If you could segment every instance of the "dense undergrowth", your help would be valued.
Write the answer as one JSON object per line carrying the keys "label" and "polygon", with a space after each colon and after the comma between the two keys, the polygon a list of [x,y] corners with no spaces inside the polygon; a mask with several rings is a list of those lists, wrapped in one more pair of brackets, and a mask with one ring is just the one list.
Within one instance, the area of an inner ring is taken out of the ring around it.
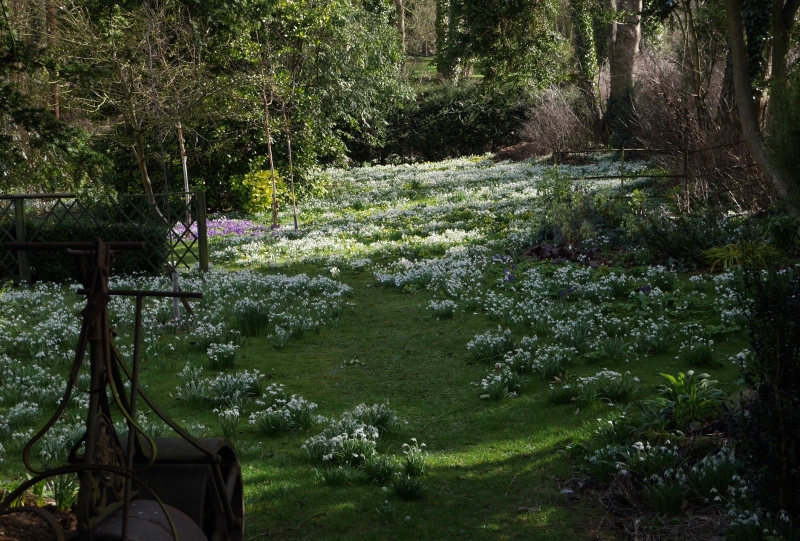
{"label": "dense undergrowth", "polygon": [[[143,383],[165,409],[195,434],[233,438],[243,460],[249,533],[331,539],[486,538],[532,537],[539,539],[621,537],[631,520],[655,535],[664,516],[672,517],[670,535],[697,516],[716,517],[702,535],[730,532],[741,539],[763,539],[764,530],[792,539],[791,505],[767,514],[776,504],[756,495],[759,480],[744,474],[752,469],[725,424],[735,424],[742,378],[758,391],[772,375],[754,370],[770,353],[746,338],[756,313],[734,269],[741,263],[759,263],[755,254],[778,238],[779,227],[752,223],[748,216],[675,218],[670,189],[644,179],[621,190],[617,181],[575,182],[571,178],[618,170],[614,161],[563,169],[557,176],[545,165],[467,159],[421,165],[328,171],[330,194],[301,204],[299,232],[286,225],[274,232],[245,220],[219,219],[213,223],[212,256],[216,269],[202,278],[190,272],[182,278],[182,289],[203,292],[204,298],[176,322],[170,301],[150,299],[146,305]],[[8,486],[22,478],[20,446],[52,412],[63,389],[80,322],[81,299],[68,287],[37,285],[28,290],[7,290],[2,297],[0,427],[4,471]],[[59,463],[79,433],[87,397],[79,392],[63,419],[33,453],[42,465]],[[133,302],[115,297],[109,308],[123,356],[131,353]],[[115,288],[169,289],[167,280],[130,276],[113,279]],[[55,482],[41,489],[67,508],[74,497],[74,483]],[[147,410],[138,421],[151,435],[166,436],[170,431]],[[604,521],[602,503],[627,509],[616,527]],[[539,259],[532,246],[564,244],[562,255]],[[788,259],[797,245],[790,239],[777,254]],[[744,411],[766,413],[746,394]],[[635,162],[626,169],[644,171],[653,165]],[[732,247],[724,259],[708,249]],[[752,252],[732,250],[746,238]],[[695,231],[702,247],[680,227]],[[707,273],[708,264],[724,272]]]}

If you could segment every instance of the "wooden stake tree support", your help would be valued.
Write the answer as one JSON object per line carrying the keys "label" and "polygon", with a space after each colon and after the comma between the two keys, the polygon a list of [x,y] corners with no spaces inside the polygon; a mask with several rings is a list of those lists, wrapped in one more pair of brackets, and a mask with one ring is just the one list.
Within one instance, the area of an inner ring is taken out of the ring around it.
{"label": "wooden stake tree support", "polygon": [[[35,507],[10,507],[27,489],[52,476],[77,473],[80,483],[76,510],[78,529],[70,538],[82,541],[158,540],[205,541],[242,541],[244,525],[244,504],[240,464],[233,444],[225,439],[199,439],[192,436],[166,415],[140,386],[139,380],[143,298],[151,297],[201,298],[199,293],[128,290],[108,290],[109,262],[116,251],[144,249],[143,242],[104,242],[98,238],[94,242],[54,243],[12,243],[4,245],[10,250],[62,250],[77,257],[89,259],[89,267],[82,277],[83,287],[77,292],[87,297],[80,336],[66,389],[55,413],[42,429],[32,437],[23,450],[23,463],[35,475],[0,502],[0,515],[30,511],[45,518],[59,541],[65,537],[57,520],[44,509]],[[30,462],[32,448],[61,418],[74,390],[90,393],[85,433],[69,451],[68,464],[39,471]],[[133,358],[130,368],[114,344],[109,323],[108,304],[112,296],[135,297],[136,315]],[[136,422],[139,397],[175,432],[176,438],[150,438]],[[81,390],[77,386],[78,372],[89,350],[90,388]],[[128,437],[120,438],[115,431],[111,403],[128,424]],[[130,383],[130,393],[126,394],[125,379]]]}

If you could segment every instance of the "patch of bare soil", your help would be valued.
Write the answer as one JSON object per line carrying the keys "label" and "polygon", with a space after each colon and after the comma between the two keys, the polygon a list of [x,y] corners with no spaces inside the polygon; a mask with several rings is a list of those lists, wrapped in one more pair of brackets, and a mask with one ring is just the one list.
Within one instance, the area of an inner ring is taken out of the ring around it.
{"label": "patch of bare soil", "polygon": [[[44,518],[34,513],[28,512],[18,512],[0,517],[0,541],[49,541],[57,539],[55,534]],[[54,515],[60,524],[65,534],[69,534],[78,527],[74,513],[67,511],[59,511],[52,504],[43,508]]]}
{"label": "patch of bare soil", "polygon": [[[0,541],[49,541],[57,539],[53,529],[42,516],[32,512],[15,512],[0,517]],[[74,512],[58,510],[53,500],[44,499],[45,505],[40,508],[51,514],[59,523],[65,536],[77,529],[77,520]],[[36,507],[36,497],[29,492],[24,496],[24,507]],[[0,499],[5,496],[6,492],[0,491]]]}
{"label": "patch of bare soil", "polygon": [[515,145],[501,149],[497,153],[492,159],[495,162],[507,161],[518,162],[537,156],[537,145],[530,142],[522,142]]}

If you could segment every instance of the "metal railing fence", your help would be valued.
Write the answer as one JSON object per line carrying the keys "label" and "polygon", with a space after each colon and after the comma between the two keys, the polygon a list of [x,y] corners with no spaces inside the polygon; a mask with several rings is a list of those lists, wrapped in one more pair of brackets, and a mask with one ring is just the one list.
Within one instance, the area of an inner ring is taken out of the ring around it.
{"label": "metal railing fence", "polygon": [[[755,187],[765,185],[759,173],[753,174],[741,174],[756,167],[743,140],[730,143],[696,149],[659,149],[637,148],[605,149],[588,149],[569,151],[558,151],[553,153],[553,164],[558,178],[560,165],[580,163],[597,154],[609,154],[618,157],[619,169],[617,174],[571,177],[575,181],[618,179],[622,188],[627,180],[645,178],[678,179],[682,181],[682,205],[688,213],[692,201],[708,201],[711,197],[726,194],[737,204],[737,195]],[[632,172],[626,168],[626,157],[628,163],[634,160],[647,161],[670,172],[656,173],[649,171],[642,173]]]}

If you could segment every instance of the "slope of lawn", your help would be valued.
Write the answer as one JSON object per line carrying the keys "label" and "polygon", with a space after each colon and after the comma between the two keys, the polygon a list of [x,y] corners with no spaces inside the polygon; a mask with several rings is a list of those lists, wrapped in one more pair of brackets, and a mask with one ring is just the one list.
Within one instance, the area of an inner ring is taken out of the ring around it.
{"label": "slope of lawn", "polygon": [[[596,539],[616,536],[594,492],[580,490],[587,476],[567,446],[587,441],[598,423],[657,393],[667,374],[708,372],[721,390],[735,396],[738,367],[729,360],[745,348],[730,275],[694,276],[664,268],[590,266],[560,261],[536,261],[523,255],[552,215],[559,186],[543,165],[500,164],[474,159],[410,166],[327,172],[334,187],[325,197],[305,201],[299,209],[300,232],[292,232],[289,208],[278,232],[218,218],[218,236],[212,238],[213,271],[206,276],[184,275],[181,289],[205,293],[192,316],[175,325],[169,300],[148,302],[142,382],[173,418],[198,435],[232,437],[242,458],[247,513],[245,535],[305,539]],[[9,486],[24,476],[19,451],[30,430],[49,417],[63,386],[79,324],[80,299],[69,287],[37,286],[30,290],[7,290],[2,298],[0,436],[3,476]],[[368,426],[358,443],[364,456],[349,456],[334,445],[323,461],[310,456],[311,439],[359,405],[387,405],[386,431],[376,438]],[[85,396],[78,396],[48,442],[34,450],[39,463],[58,464],[79,431]],[[131,354],[132,301],[115,298],[109,309],[123,354]],[[130,277],[115,279],[115,287],[169,288],[167,280]],[[169,435],[153,414],[143,414],[139,424],[152,435]],[[615,192],[611,182],[585,188],[598,197]],[[573,171],[574,176],[613,170],[613,163]]]}

